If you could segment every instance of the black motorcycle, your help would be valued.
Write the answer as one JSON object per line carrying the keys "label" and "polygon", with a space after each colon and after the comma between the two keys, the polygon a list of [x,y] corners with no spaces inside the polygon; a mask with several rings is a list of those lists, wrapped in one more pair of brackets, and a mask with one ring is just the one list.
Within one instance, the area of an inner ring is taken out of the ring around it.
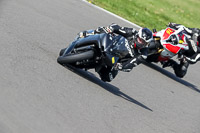
{"label": "black motorcycle", "polygon": [[116,64],[118,63],[122,63],[128,59],[127,57],[130,51],[130,48],[127,39],[120,35],[113,34],[109,33],[93,34],[94,35],[89,34],[95,32],[91,30],[86,32],[90,35],[83,37],[78,36],[68,47],[61,50],[58,59],[57,57],[57,62],[62,65],[71,65],[77,68],[84,69],[84,70],[93,69],[98,73],[101,78],[101,80],[109,82],[113,79],[114,79],[118,72],[119,71],[115,69]]}

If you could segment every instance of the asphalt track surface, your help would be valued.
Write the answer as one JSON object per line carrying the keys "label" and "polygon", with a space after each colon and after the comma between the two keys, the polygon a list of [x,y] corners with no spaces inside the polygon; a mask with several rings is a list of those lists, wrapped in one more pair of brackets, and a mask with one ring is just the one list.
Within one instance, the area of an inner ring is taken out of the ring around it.
{"label": "asphalt track surface", "polygon": [[106,83],[102,82],[94,71],[85,72],[80,70],[63,68],[56,61],[60,49],[66,47],[73,39],[79,31],[90,29],[94,29],[99,26],[106,26],[114,22],[122,26],[133,26],[80,0],[0,0],[0,7],[0,72],[0,133],[200,133],[200,84],[199,79],[200,71],[200,63],[190,66],[187,75],[182,79],[175,77],[171,68],[162,69],[159,65],[155,64],[148,66],[142,64],[134,69],[129,73],[122,72],[110,83]]}

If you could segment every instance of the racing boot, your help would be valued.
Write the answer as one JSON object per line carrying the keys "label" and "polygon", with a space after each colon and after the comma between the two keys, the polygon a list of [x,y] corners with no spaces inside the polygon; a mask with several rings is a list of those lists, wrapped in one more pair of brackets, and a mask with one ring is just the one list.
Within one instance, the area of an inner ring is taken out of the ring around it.
{"label": "racing boot", "polygon": [[198,48],[197,43],[197,42],[191,39],[186,39],[187,45],[188,43],[189,50],[185,51],[184,54],[185,55],[189,57],[190,56],[195,55],[193,54],[197,53]]}
{"label": "racing boot", "polygon": [[99,73],[98,71],[100,77],[102,81],[107,82],[111,82],[116,76],[118,74],[118,70],[112,70],[104,67],[104,68],[101,69]]}
{"label": "racing boot", "polygon": [[[196,53],[193,54],[193,51],[191,54],[187,54],[190,56],[186,57],[186,59],[190,64],[194,64],[198,61],[200,61],[200,44],[199,46],[200,39],[200,35],[198,38],[198,44],[197,42],[198,46],[197,44],[197,49]],[[189,44],[189,46],[190,46],[190,45]]]}

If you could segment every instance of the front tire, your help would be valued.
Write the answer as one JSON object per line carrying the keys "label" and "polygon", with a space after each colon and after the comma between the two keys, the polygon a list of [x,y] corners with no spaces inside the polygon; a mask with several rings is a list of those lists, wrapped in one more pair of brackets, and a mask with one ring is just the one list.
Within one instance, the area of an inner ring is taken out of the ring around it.
{"label": "front tire", "polygon": [[63,48],[63,50],[62,48],[59,54],[59,56],[62,56],[64,52],[67,48]]}
{"label": "front tire", "polygon": [[86,51],[81,53],[77,53],[69,54],[65,56],[60,56],[57,58],[57,62],[60,64],[68,64],[77,63],[75,62],[80,61],[93,58],[94,56],[94,51],[92,50],[88,50],[90,51]]}
{"label": "front tire", "polygon": [[189,64],[188,62],[184,63],[185,64],[182,63],[178,65],[176,65],[172,68],[174,68],[174,71],[177,77],[182,78],[186,75]]}

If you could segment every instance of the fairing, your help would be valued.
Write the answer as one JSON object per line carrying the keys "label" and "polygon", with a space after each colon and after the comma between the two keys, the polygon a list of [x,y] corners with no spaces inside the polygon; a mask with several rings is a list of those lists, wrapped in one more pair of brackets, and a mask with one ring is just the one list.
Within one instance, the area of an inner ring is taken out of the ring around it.
{"label": "fairing", "polygon": [[[181,49],[188,50],[189,48],[186,42],[185,43],[184,35],[185,37],[184,30],[185,29],[180,28],[179,30],[175,30],[171,28],[167,27],[169,28],[167,28],[164,30],[162,30],[154,34],[154,37],[159,37],[161,38],[160,42],[164,49],[168,51],[168,53],[169,51],[168,56],[172,57],[177,54],[178,54]],[[171,42],[169,42],[169,39],[171,35],[172,35],[174,34],[178,35],[179,39],[181,40],[179,44],[175,45]],[[168,54],[164,54],[160,53],[164,56],[165,55],[166,55]],[[163,52],[165,52],[164,50]]]}

